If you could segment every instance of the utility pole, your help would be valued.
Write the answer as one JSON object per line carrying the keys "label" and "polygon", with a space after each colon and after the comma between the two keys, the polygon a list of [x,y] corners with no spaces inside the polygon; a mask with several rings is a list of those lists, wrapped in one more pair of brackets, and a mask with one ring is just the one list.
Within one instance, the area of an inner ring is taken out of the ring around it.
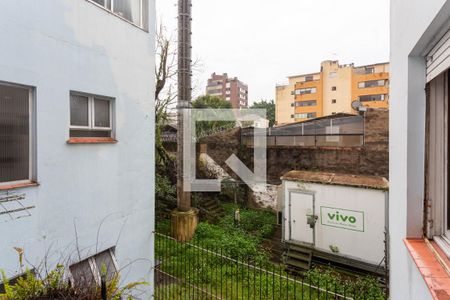
{"label": "utility pole", "polygon": [[198,210],[191,207],[191,193],[184,190],[184,180],[186,180],[183,168],[183,155],[184,149],[183,145],[184,123],[183,111],[190,109],[192,97],[192,45],[191,41],[192,29],[192,5],[191,0],[178,0],[178,90],[177,121],[178,125],[177,138],[177,209],[172,214],[172,236],[180,241],[188,241],[193,237],[198,221]]}
{"label": "utility pole", "polygon": [[191,0],[178,0],[178,106],[177,104],[178,113],[177,158],[178,162],[177,167],[177,187],[178,209],[181,211],[189,211],[191,208],[191,200],[190,193],[184,191],[183,186],[184,177],[183,166],[183,153],[184,149],[183,144],[184,123],[183,116],[183,111],[190,108],[192,93],[192,80],[191,78],[192,74],[191,65],[192,61],[191,26]]}

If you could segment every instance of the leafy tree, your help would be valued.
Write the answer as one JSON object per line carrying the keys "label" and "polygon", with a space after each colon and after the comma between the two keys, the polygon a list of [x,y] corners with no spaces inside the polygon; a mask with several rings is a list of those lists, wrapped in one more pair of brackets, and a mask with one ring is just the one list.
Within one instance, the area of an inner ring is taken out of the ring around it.
{"label": "leafy tree", "polygon": [[208,95],[204,95],[206,96],[201,96],[196,99],[196,100],[192,102],[192,107],[195,108],[200,109],[204,108],[223,109],[231,109],[232,107],[230,102],[223,99],[219,97]]}
{"label": "leafy tree", "polygon": [[260,100],[262,101],[256,102],[249,108],[254,109],[266,109],[267,114],[267,118],[270,122],[269,126],[272,127],[275,123],[275,104],[273,100],[268,100],[270,101],[264,100]]}
{"label": "leafy tree", "polygon": [[[230,102],[223,99],[215,96],[206,95],[204,96],[199,96],[196,100],[192,102],[192,107],[196,109],[231,109],[232,107]],[[211,133],[223,130],[231,129],[235,126],[235,122],[231,121],[203,121],[196,123],[196,129],[197,137]]]}

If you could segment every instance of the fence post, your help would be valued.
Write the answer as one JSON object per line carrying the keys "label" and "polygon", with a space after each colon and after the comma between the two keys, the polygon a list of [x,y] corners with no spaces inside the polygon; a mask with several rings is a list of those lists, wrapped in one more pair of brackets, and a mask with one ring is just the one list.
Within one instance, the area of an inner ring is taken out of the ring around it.
{"label": "fence post", "polygon": [[101,277],[101,299],[103,300],[107,300],[107,290],[106,277],[107,276],[103,275]]}

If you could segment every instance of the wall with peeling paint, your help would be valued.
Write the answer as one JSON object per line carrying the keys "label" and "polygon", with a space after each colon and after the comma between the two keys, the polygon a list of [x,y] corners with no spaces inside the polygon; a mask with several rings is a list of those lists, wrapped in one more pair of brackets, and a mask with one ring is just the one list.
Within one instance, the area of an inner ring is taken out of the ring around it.
{"label": "wall with peeling paint", "polygon": [[[20,272],[18,256],[13,247],[20,247],[24,249],[28,267],[39,264],[46,260],[51,267],[57,262],[73,262],[114,246],[119,265],[123,268],[123,282],[139,280],[152,281],[154,202],[154,46],[155,0],[150,0],[150,27],[148,33],[126,22],[88,1],[82,0],[16,0],[0,2],[0,81],[31,86],[35,89],[36,114],[36,167],[39,186],[16,190],[15,193],[26,195],[23,204],[36,207],[30,211],[31,216],[13,220],[4,219],[0,226],[0,266],[10,277]],[[71,145],[66,143],[69,137],[69,91],[76,91],[107,96],[115,98],[117,144]],[[146,291],[149,296],[152,290],[151,284]]]}

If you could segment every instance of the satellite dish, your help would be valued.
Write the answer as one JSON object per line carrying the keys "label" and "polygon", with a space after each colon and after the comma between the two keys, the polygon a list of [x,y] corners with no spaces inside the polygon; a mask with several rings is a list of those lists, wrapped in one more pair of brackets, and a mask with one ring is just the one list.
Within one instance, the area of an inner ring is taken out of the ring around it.
{"label": "satellite dish", "polygon": [[359,111],[359,110],[362,106],[362,103],[359,101],[356,100],[352,102],[351,105],[354,110]]}

